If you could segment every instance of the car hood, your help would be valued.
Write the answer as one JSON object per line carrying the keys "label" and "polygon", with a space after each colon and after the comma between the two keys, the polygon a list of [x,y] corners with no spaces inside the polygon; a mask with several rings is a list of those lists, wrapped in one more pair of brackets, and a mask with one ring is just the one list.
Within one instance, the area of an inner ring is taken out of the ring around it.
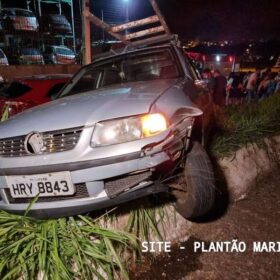
{"label": "car hood", "polygon": [[169,80],[161,80],[140,82],[124,83],[96,90],[59,99],[52,102],[29,109],[0,124],[0,138],[12,137],[27,134],[33,131],[43,132],[92,125],[100,121],[123,117],[148,113],[153,103],[163,92],[176,83],[175,79]]}

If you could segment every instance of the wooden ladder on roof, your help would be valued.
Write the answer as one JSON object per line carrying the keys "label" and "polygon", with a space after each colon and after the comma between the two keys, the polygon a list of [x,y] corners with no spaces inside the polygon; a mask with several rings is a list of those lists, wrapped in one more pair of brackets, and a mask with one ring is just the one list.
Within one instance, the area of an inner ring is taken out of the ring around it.
{"label": "wooden ladder on roof", "polygon": [[[89,11],[89,0],[88,1],[88,7],[86,7],[84,11],[84,15],[86,19],[96,26],[99,27],[124,44],[130,46],[136,46],[148,44],[150,42],[159,42],[165,39],[167,40],[172,37],[170,30],[155,0],[149,0],[152,7],[155,13],[155,15],[145,18],[133,21],[127,22],[123,24],[117,25],[110,25],[100,19],[94,15]],[[137,28],[139,29],[136,32],[124,33],[125,31]],[[156,26],[148,27],[152,24]],[[88,27],[88,33],[90,30]]]}

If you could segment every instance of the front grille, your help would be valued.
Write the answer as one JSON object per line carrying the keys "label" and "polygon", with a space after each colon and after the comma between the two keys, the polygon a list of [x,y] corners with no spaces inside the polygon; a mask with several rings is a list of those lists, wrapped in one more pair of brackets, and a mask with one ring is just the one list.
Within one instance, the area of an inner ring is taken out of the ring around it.
{"label": "front grille", "polygon": [[[78,142],[82,131],[82,127],[74,128],[70,129],[47,132],[42,133],[44,145],[44,150],[42,154],[54,153],[58,152],[62,152],[70,150],[74,148]],[[15,157],[31,155],[25,150],[25,139],[27,135],[12,137],[10,138],[0,139],[0,156],[5,157]]]}
{"label": "front grille", "polygon": [[141,173],[129,175],[130,176],[119,177],[112,180],[105,181],[104,188],[109,198],[113,198],[130,189],[136,186],[140,183],[147,180],[147,179],[151,177],[152,173],[151,171],[146,171]]}
{"label": "front grille", "polygon": [[[77,184],[75,185],[76,191],[74,195],[69,196],[65,196],[45,197],[39,197],[36,201],[36,203],[43,202],[51,202],[67,200],[71,200],[76,199],[85,198],[89,197],[88,191],[85,183],[81,184]],[[33,198],[14,198],[11,196],[10,189],[5,189],[5,192],[8,200],[11,204],[30,203],[35,199]]]}

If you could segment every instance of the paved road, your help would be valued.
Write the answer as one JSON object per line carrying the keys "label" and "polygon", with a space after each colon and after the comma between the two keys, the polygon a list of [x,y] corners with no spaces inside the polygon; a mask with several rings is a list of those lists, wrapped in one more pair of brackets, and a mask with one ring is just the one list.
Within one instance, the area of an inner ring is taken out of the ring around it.
{"label": "paved road", "polygon": [[[280,252],[271,253],[265,252],[259,253],[253,252],[253,241],[280,242],[280,170],[261,180],[247,198],[230,206],[225,214],[220,218],[207,223],[196,224],[192,227],[191,238],[184,243],[176,244],[168,255],[158,257],[153,261],[146,261],[136,269],[137,273],[133,274],[131,278],[136,280],[163,279],[173,280],[226,279],[247,279],[251,280],[264,279],[269,279],[276,280],[280,279]],[[223,241],[231,241],[237,239],[246,243],[247,249],[244,253],[228,252],[203,252],[199,251],[194,254],[194,246],[195,242],[204,242],[206,249],[212,242]],[[179,249],[180,246],[184,246],[185,250]]]}

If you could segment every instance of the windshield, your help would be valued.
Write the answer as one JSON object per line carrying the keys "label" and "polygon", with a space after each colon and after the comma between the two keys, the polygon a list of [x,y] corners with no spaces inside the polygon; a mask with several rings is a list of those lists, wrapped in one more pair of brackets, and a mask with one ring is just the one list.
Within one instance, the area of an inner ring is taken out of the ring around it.
{"label": "windshield", "polygon": [[25,10],[16,10],[16,14],[17,16],[28,17],[35,17],[33,13],[31,11]]}
{"label": "windshield", "polygon": [[87,67],[81,70],[65,88],[59,97],[62,97],[74,94],[90,91],[99,88],[121,83],[140,81],[144,81],[162,79],[171,79],[179,77],[180,73],[179,69],[173,56],[169,49],[163,49],[154,51],[135,53],[131,53],[102,62],[96,63],[90,67]]}
{"label": "windshield", "polygon": [[32,88],[24,84],[14,81],[16,82],[13,82],[9,85],[8,86],[1,89],[0,92],[0,97],[11,98],[17,98],[23,95],[31,90]]}
{"label": "windshield", "polygon": [[74,52],[72,50],[65,48],[56,48],[56,53],[62,55],[74,55]]}
{"label": "windshield", "polygon": [[55,23],[68,23],[67,18],[66,20],[65,16],[61,15],[50,15],[51,21]]}
{"label": "windshield", "polygon": [[5,17],[6,16],[14,16],[15,14],[16,13],[12,10],[7,10],[3,9],[1,12],[1,16]]}
{"label": "windshield", "polygon": [[29,48],[25,48],[27,49],[22,49],[21,52],[23,55],[41,55],[40,51],[37,49]]}

